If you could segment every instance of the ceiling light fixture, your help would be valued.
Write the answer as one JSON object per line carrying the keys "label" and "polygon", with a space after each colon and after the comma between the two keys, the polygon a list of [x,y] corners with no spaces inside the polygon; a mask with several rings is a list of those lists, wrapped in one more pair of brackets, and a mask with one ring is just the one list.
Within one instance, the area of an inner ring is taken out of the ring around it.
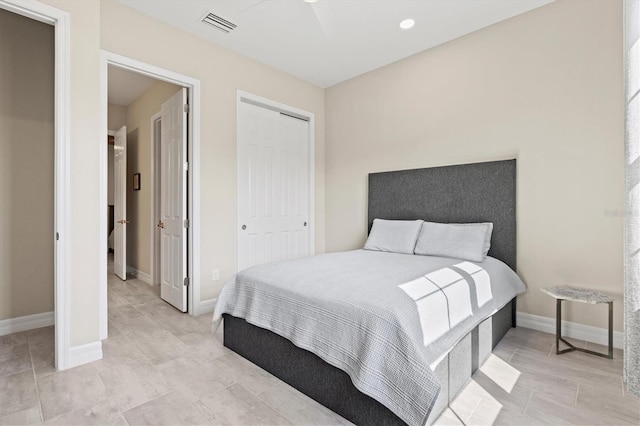
{"label": "ceiling light fixture", "polygon": [[304,0],[304,2],[309,3],[314,3],[318,1],[319,0]]}
{"label": "ceiling light fixture", "polygon": [[401,29],[408,29],[412,28],[415,24],[415,21],[412,19],[406,19],[402,21],[401,21],[399,25]]}

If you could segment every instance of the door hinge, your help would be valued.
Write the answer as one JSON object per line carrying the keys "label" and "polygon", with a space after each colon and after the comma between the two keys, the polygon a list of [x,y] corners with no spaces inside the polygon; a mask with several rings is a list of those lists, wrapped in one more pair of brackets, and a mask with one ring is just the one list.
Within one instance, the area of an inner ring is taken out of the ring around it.
{"label": "door hinge", "polygon": [[183,283],[185,287],[188,287],[190,285],[190,281],[189,277],[185,277]]}
{"label": "door hinge", "polygon": [[59,233],[57,231],[56,233],[56,241],[59,241],[60,237]]}
{"label": "door hinge", "polygon": [[183,167],[184,171],[188,171],[189,169],[189,164],[188,162],[184,162]]}
{"label": "door hinge", "polygon": [[188,219],[185,219],[184,222],[184,228],[189,228],[190,222]]}
{"label": "door hinge", "polygon": [[190,112],[190,108],[188,104],[184,104],[183,109],[185,113],[189,113]]}

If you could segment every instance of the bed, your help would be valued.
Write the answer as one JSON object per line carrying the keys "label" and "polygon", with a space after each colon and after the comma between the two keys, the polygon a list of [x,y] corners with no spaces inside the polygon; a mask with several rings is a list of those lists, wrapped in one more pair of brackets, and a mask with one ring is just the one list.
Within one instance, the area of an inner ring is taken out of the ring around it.
{"label": "bed", "polygon": [[[495,297],[468,317],[465,328],[453,327],[427,343],[427,326],[418,331],[409,329],[423,318],[396,319],[404,314],[385,316],[392,307],[399,306],[399,287],[430,271],[452,270],[473,273],[471,269],[479,266],[450,259],[418,259],[424,256],[394,255],[358,250],[351,252],[319,256],[289,262],[285,265],[273,264],[240,274],[240,282],[225,286],[221,299],[233,298],[233,305],[220,301],[215,311],[218,318],[224,313],[224,341],[226,346],[356,424],[418,424],[431,423],[489,355],[494,346],[515,323],[515,297],[500,296],[501,289],[491,284]],[[451,223],[492,222],[494,226],[490,256],[481,266],[492,274],[515,275],[516,259],[515,189],[516,161],[504,161],[370,174],[369,179],[369,230],[375,218],[398,220],[427,219],[434,222]],[[345,345],[360,338],[349,335],[350,327],[357,331],[370,323],[375,345],[364,341],[335,353],[333,341],[343,339]],[[299,280],[315,297],[281,292],[278,284]],[[299,306],[315,332],[294,325],[287,315]],[[326,314],[323,288],[331,288],[341,306]],[[351,320],[342,312],[350,309],[362,317],[343,330],[345,337],[331,330]],[[343,291],[336,277],[349,275],[351,265],[356,265],[362,273],[350,276],[350,287]],[[377,300],[374,295],[384,290],[385,280],[395,282],[386,298],[397,298],[386,306],[383,299]],[[404,334],[425,335],[425,345],[406,344]],[[360,299],[352,294],[359,285],[361,290],[371,287],[372,295]],[[249,310],[260,299],[267,308],[253,314]],[[223,293],[232,286],[237,294],[232,297]],[[406,372],[396,367],[398,362],[406,362]],[[333,325],[327,321],[334,315],[341,320]],[[320,347],[307,344],[310,340],[324,342]],[[415,363],[416,359],[427,362],[430,368]],[[369,316],[374,316],[383,326],[379,328]],[[314,289],[319,276],[326,280]],[[335,269],[334,275],[324,272],[328,269]],[[390,339],[383,335],[390,328]],[[353,370],[354,362],[361,370]],[[389,271],[388,276],[377,279]]]}

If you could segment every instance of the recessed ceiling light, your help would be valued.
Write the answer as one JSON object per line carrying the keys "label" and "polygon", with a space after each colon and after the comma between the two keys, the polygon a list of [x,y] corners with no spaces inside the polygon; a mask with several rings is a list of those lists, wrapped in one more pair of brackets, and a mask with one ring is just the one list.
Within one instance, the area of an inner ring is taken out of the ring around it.
{"label": "recessed ceiling light", "polygon": [[318,1],[319,0],[304,0],[304,2],[309,3],[314,3]]}
{"label": "recessed ceiling light", "polygon": [[412,19],[406,19],[402,21],[401,21],[399,25],[401,29],[408,29],[412,28],[415,24],[415,21]]}

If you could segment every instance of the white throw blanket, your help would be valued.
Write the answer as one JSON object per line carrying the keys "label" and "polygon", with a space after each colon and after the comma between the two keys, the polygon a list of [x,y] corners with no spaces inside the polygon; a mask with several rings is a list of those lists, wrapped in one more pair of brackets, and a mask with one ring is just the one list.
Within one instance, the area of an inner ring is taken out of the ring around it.
{"label": "white throw blanket", "polygon": [[473,263],[454,259],[363,250],[348,251],[256,266],[240,272],[226,283],[218,299],[213,318],[214,330],[218,326],[223,314],[227,313],[286,338],[296,345],[317,355],[328,363],[346,372],[359,390],[380,402],[410,425],[424,425],[441,388],[431,368],[463,337],[483,320],[497,311],[526,288],[514,272],[500,261],[489,257],[483,263]]}

